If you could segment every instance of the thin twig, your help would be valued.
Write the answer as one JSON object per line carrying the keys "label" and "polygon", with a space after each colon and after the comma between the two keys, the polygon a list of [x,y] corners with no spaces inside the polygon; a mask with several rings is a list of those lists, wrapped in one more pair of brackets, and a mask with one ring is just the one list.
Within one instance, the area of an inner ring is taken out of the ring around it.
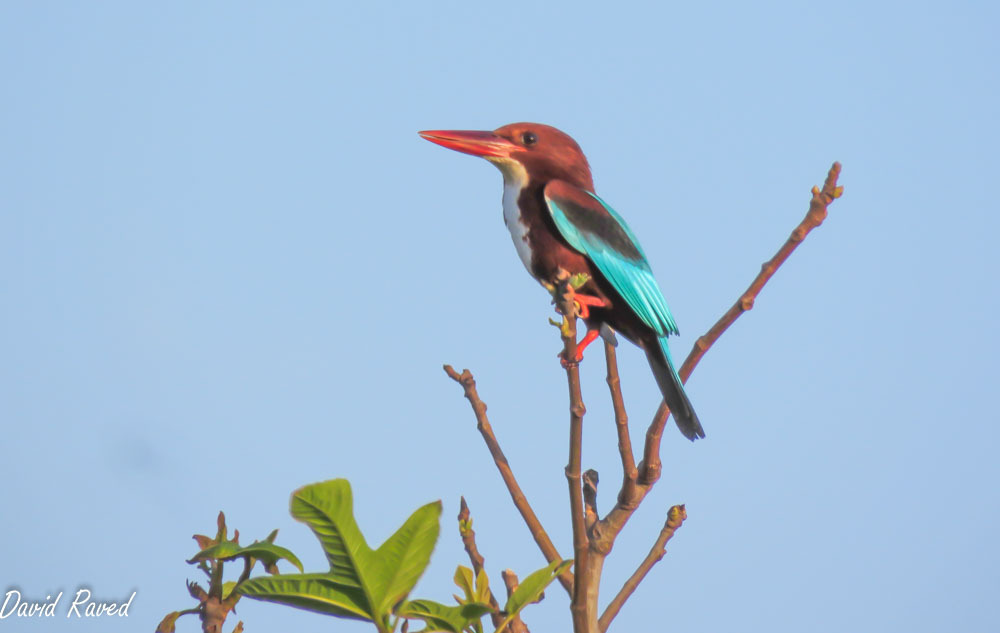
{"label": "thin twig", "polygon": [[[508,489],[514,504],[520,513],[533,537],[548,562],[562,559],[520,487],[502,450],[494,434],[486,413],[487,407],[477,394],[475,378],[467,368],[460,375],[451,365],[444,365],[444,372],[463,387],[465,396],[469,401],[475,414],[480,432]],[[559,577],[559,581],[569,594],[572,589],[572,574],[568,571]]]}
{"label": "thin twig", "polygon": [[[843,188],[836,185],[841,165],[835,162],[829,171],[822,190],[814,186],[809,209],[805,217],[792,232],[789,238],[773,257],[764,264],[759,274],[736,302],[704,336],[700,337],[679,371],[682,381],[686,381],[705,353],[740,315],[752,308],[756,298],[767,282],[812,229],[820,225],[826,217],[828,206],[842,194]],[[637,485],[633,487],[623,484],[618,503],[594,529],[594,548],[602,552],[608,552],[627,521],[660,476],[662,469],[659,453],[662,435],[670,410],[662,403],[647,431],[643,459],[638,468],[639,476]],[[621,606],[656,561],[662,557],[662,544],[671,537],[676,526],[668,530],[674,512],[672,508],[671,515],[650,555],[628,581],[600,618],[601,630],[605,630]],[[610,365],[615,364],[614,356],[608,356],[609,376],[611,375]],[[678,522],[685,517],[682,505]]]}
{"label": "thin twig", "polygon": [[599,628],[602,633],[607,630],[608,626],[643,579],[656,563],[663,558],[666,553],[665,546],[686,518],[686,511],[684,505],[676,505],[669,510],[667,519],[656,541],[648,554],[615,597],[608,605],[599,620]]}
{"label": "thin twig", "polygon": [[[843,187],[836,185],[842,166],[836,161],[830,169],[822,189],[814,186],[809,209],[805,217],[774,256],[763,264],[760,272],[747,289],[727,312],[710,328],[708,332],[697,340],[678,373],[684,383],[706,352],[743,313],[752,309],[757,296],[777,270],[812,230],[820,225],[826,219],[828,206],[843,194]],[[655,482],[659,477],[662,468],[659,455],[660,441],[669,410],[662,402],[647,432],[643,461],[640,467],[640,480],[649,483]]]}
{"label": "thin twig", "polygon": [[[751,308],[756,297],[769,279],[806,235],[826,218],[828,205],[842,195],[842,188],[836,184],[840,171],[840,163],[834,163],[829,172],[822,190],[814,187],[809,209],[804,219],[792,232],[791,236],[772,258],[764,264],[761,271],[747,290],[707,333],[700,338],[678,372],[682,380],[686,381],[703,355],[721,335],[742,313]],[[637,485],[633,486],[627,485],[627,477],[619,494],[618,504],[593,529],[593,547],[598,551],[606,553],[610,550],[616,537],[660,476],[662,466],[659,453],[662,436],[669,411],[662,403],[647,430],[642,462],[638,466],[639,475]],[[607,356],[609,376],[617,372],[614,354]]]}
{"label": "thin twig", "polygon": [[616,358],[616,348],[610,343],[605,340],[605,350],[607,373],[606,380],[610,391],[614,412],[623,472],[623,481],[621,490],[618,497],[619,503],[628,504],[634,495],[638,472],[635,464],[628,423],[628,416],[625,408]]}
{"label": "thin twig", "polygon": [[[472,528],[472,523],[470,511],[463,495],[460,504],[460,511],[457,518],[459,525],[460,536],[473,568],[473,578],[478,578],[479,574],[484,568],[484,558],[479,551],[475,538],[475,532]],[[490,615],[494,627],[498,627],[503,620],[503,616],[500,612],[500,607],[491,589],[488,594],[489,604],[494,608]]]}

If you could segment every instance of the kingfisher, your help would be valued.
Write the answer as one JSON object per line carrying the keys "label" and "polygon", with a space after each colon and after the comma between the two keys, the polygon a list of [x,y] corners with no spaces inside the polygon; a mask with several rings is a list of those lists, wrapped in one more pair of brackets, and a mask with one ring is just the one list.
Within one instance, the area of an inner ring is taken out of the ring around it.
{"label": "kingfisher", "polygon": [[589,164],[578,144],[568,135],[551,126],[533,123],[513,123],[491,131],[433,130],[418,132],[424,139],[453,150],[483,158],[494,164],[503,175],[503,218],[522,262],[534,279],[550,289],[560,268],[587,281],[575,293],[580,315],[588,331],[575,348],[575,357],[564,362],[580,362],[585,348],[599,336],[613,341],[615,331],[644,350],[657,384],[682,434],[692,441],[706,435],[683,388],[668,348],[668,337],[679,331],[639,242],[622,217],[596,194]]}

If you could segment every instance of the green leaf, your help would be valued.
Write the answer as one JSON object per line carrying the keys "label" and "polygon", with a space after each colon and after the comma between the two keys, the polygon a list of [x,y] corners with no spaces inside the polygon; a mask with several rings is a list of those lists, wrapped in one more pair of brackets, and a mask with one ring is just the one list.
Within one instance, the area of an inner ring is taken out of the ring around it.
{"label": "green leaf", "polygon": [[470,620],[481,618],[483,615],[494,612],[494,608],[489,603],[476,602],[463,604],[459,607],[463,616]]}
{"label": "green leaf", "polygon": [[287,560],[303,572],[303,565],[292,552],[285,548],[274,545],[268,541],[254,543],[243,547],[232,541],[226,541],[203,549],[188,562],[192,564],[208,560],[219,560],[226,561],[244,557],[251,557],[261,560],[266,567],[271,567],[280,560]]}
{"label": "green leaf", "polygon": [[[327,573],[300,574],[253,578],[241,584],[236,591],[248,597],[280,603],[336,616],[374,622],[380,631],[388,629],[393,609],[405,599],[427,566],[439,532],[440,502],[425,505],[413,513],[401,527],[375,551],[368,546],[353,515],[353,501],[350,486],[346,480],[339,479],[305,486],[294,492],[291,501],[291,512],[294,518],[307,524],[320,541],[330,566]],[[290,551],[272,545],[274,533],[266,541],[241,548],[234,548],[221,543],[200,553],[199,557],[233,558],[242,555],[262,559],[266,564],[283,558],[303,567]]]}
{"label": "green leaf", "polygon": [[428,504],[415,511],[400,528],[376,550],[372,550],[367,544],[353,516],[353,501],[349,483],[344,478],[305,486],[292,494],[291,515],[309,526],[320,541],[330,565],[330,572],[324,576],[340,588],[360,590],[369,608],[366,612],[366,617],[380,623],[385,622],[392,609],[408,595],[427,566],[439,533],[440,502]]}
{"label": "green leaf", "polygon": [[236,592],[251,598],[288,605],[312,611],[356,620],[373,621],[372,611],[363,592],[359,588],[344,586],[332,580],[328,574],[292,574],[277,576],[262,576],[249,579],[239,585]]}
{"label": "green leaf", "polygon": [[423,620],[429,627],[422,633],[439,631],[451,633],[460,633],[465,628],[493,609],[487,604],[472,603],[458,606],[449,606],[428,600],[415,600],[404,603],[399,609],[397,615],[406,618]]}
{"label": "green leaf", "polygon": [[528,605],[538,600],[546,587],[550,584],[561,574],[572,565],[573,560],[554,561],[545,567],[534,572],[525,578],[510,596],[504,608],[507,615],[497,630],[498,633],[516,616]]}
{"label": "green leaf", "polygon": [[293,493],[291,501],[291,513],[294,518],[307,524],[319,540],[330,565],[330,576],[340,584],[365,589],[365,594],[371,594],[363,585],[360,570],[366,559],[371,557],[372,551],[365,541],[353,517],[353,502],[349,483],[344,478],[302,487]]}
{"label": "green leaf", "polygon": [[455,583],[465,594],[467,601],[474,601],[476,596],[473,584],[473,571],[469,568],[459,564],[456,570],[454,578]]}
{"label": "green leaf", "polygon": [[523,580],[508,599],[504,609],[509,614],[516,614],[529,604],[538,600],[546,587],[573,564],[573,560],[554,561],[545,567],[534,572]]}
{"label": "green leaf", "polygon": [[490,590],[488,577],[484,569],[481,568],[477,575],[475,583],[476,591],[475,597],[478,602],[485,603],[490,603]]}
{"label": "green leaf", "polygon": [[302,563],[292,552],[285,548],[274,545],[269,542],[265,541],[251,544],[243,548],[241,555],[248,555],[260,560],[266,567],[270,567],[276,564],[280,560],[286,560],[299,569],[300,572],[304,571]]}
{"label": "green leaf", "polygon": [[442,508],[441,502],[434,502],[417,509],[400,528],[376,550],[376,559],[372,562],[378,564],[378,577],[372,584],[381,595],[377,604],[380,612],[387,612],[410,593],[429,563],[431,555],[439,535],[439,520]]}

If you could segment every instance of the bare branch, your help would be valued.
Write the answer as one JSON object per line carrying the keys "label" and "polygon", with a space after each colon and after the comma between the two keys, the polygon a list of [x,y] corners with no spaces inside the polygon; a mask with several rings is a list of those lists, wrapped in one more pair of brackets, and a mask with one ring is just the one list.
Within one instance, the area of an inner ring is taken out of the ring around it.
{"label": "bare branch", "polygon": [[605,342],[605,349],[607,373],[607,379],[612,401],[618,437],[618,444],[621,457],[623,472],[623,483],[618,498],[619,504],[628,505],[635,494],[635,489],[638,476],[638,471],[635,464],[628,423],[628,417],[626,412],[621,388],[615,348],[611,343]]}
{"label": "bare branch", "polygon": [[[463,387],[465,396],[470,402],[478,423],[478,428],[490,452],[515,505],[540,549],[548,562],[562,559],[560,555],[532,509],[516,479],[504,454],[494,434],[486,413],[487,406],[480,398],[476,389],[476,382],[470,371],[466,368],[460,375],[451,365],[444,365],[444,372]],[[569,593],[572,588],[572,574],[568,571],[559,577],[559,581]]]}
{"label": "bare branch", "polygon": [[569,459],[566,470],[569,491],[574,553],[573,575],[574,579],[571,608],[575,631],[594,631],[597,624],[597,593],[603,559],[595,561],[590,546],[583,497],[583,484],[581,471],[583,415],[587,412],[582,399],[579,368],[576,358],[577,334],[576,329],[578,310],[575,300],[575,292],[568,272],[560,269],[554,282],[554,296],[557,309],[563,316],[560,331],[564,346],[563,357],[569,391],[570,411],[570,434]]}
{"label": "bare branch", "polygon": [[[478,550],[475,538],[475,532],[472,528],[472,523],[470,511],[463,495],[460,504],[460,511],[457,518],[459,525],[460,536],[473,568],[474,578],[478,577],[480,571],[484,569],[484,559]],[[489,603],[493,608],[493,612],[490,614],[494,627],[498,627],[503,619],[499,605],[491,589],[489,595]]]}
{"label": "bare branch", "polygon": [[[598,566],[610,550],[619,533],[660,476],[662,468],[659,454],[662,435],[669,411],[662,403],[647,431],[643,459],[638,468],[637,480],[630,478],[630,463],[634,465],[619,381],[614,348],[606,344],[608,382],[614,407],[623,467],[623,482],[616,505],[603,520],[592,526],[590,533],[594,561]],[[703,355],[730,325],[744,312],[752,307],[756,297],[769,279],[810,231],[821,224],[827,214],[827,207],[842,194],[843,188],[836,185],[840,170],[840,163],[834,163],[821,190],[813,187],[810,207],[805,217],[774,257],[764,264],[760,273],[731,309],[698,341],[680,369],[679,375],[685,382]],[[602,632],[620,607],[613,601],[601,618]],[[635,588],[628,589],[628,584],[615,600],[623,603]],[[636,585],[648,569],[633,576]]]}
{"label": "bare branch", "polygon": [[682,505],[672,506],[668,513],[668,517],[656,541],[648,554],[612,601],[608,605],[599,620],[599,628],[602,633],[606,631],[611,622],[640,583],[652,568],[666,553],[665,546],[687,517],[685,507]]}
{"label": "bare branch", "polygon": [[804,219],[792,232],[789,238],[774,256],[762,265],[761,271],[741,297],[709,331],[696,342],[691,352],[684,362],[679,372],[685,382],[704,354],[741,314],[752,309],[756,298],[765,285],[783,263],[813,229],[821,225],[828,215],[828,206],[843,194],[843,187],[836,185],[842,166],[835,162],[829,171],[823,188],[813,187],[810,207]]}
{"label": "bare branch", "polygon": [[484,568],[484,557],[479,553],[475,538],[475,532],[472,528],[471,514],[464,496],[460,497],[460,511],[457,517],[459,524],[460,536],[473,568],[475,575]]}
{"label": "bare branch", "polygon": [[582,492],[582,419],[586,412],[582,397],[578,364],[575,360],[577,308],[574,304],[574,292],[567,272],[560,270],[560,276],[556,280],[557,296],[556,300],[557,306],[564,316],[561,331],[563,342],[570,406],[570,439],[568,463],[564,471],[568,482],[574,551],[574,584],[571,609],[573,613],[575,631],[585,631],[586,606],[581,580],[586,574],[589,551]]}
{"label": "bare branch", "polygon": [[[827,206],[842,194],[842,188],[837,185],[837,178],[840,172],[840,163],[833,163],[822,190],[813,187],[810,207],[805,217],[793,231],[789,239],[769,261],[763,265],[761,272],[736,302],[705,335],[700,338],[678,372],[682,380],[686,381],[703,355],[719,337],[742,313],[751,308],[757,295],[778,268],[812,229],[821,224],[827,213]],[[614,540],[645,496],[660,477],[662,466],[659,453],[662,436],[669,411],[664,403],[660,407],[647,430],[642,462],[638,466],[638,481],[635,487],[624,484],[617,504],[594,529],[594,548],[605,553],[610,550]],[[608,357],[608,363],[612,363],[612,357]]]}
{"label": "bare branch", "polygon": [[[826,219],[828,206],[843,194],[843,187],[836,185],[842,166],[836,161],[829,171],[822,189],[813,186],[810,207],[805,217],[774,256],[763,264],[760,272],[747,289],[727,312],[710,328],[708,332],[697,340],[678,373],[684,383],[706,352],[741,315],[752,308],[759,293],[777,270],[812,230],[820,225]],[[647,435],[643,462],[640,469],[640,480],[650,484],[658,479],[662,468],[659,455],[660,440],[669,411],[665,404],[661,404],[649,428]]]}

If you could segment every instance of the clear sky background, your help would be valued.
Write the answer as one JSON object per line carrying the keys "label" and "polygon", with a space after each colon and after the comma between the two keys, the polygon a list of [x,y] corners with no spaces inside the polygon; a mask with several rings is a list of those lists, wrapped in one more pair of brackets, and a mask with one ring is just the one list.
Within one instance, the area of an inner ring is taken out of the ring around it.
{"label": "clear sky background", "polygon": [[[845,196],[696,370],[687,388],[709,437],[691,445],[671,427],[664,438],[665,475],[622,535],[606,567],[602,603],[612,597],[655,539],[670,504],[686,502],[690,518],[614,624],[619,631],[997,631],[1000,579],[997,378],[997,147],[1000,140],[1000,10],[991,2],[691,3],[133,3],[7,2],[0,5],[0,439],[0,590],[15,587],[34,599],[85,585],[107,600],[138,592],[127,621],[0,621],[0,631],[151,631],[166,612],[191,606],[183,581],[202,576],[185,562],[197,549],[190,535],[211,532],[220,508],[248,542],[280,527],[279,540],[315,571],[326,565],[312,534],[288,515],[289,493],[305,483],[345,476],[354,484],[357,518],[373,545],[382,542],[418,505],[443,499],[442,537],[416,595],[448,601],[455,565],[466,562],[454,524],[460,494],[468,498],[492,581],[508,566],[523,576],[544,562],[507,496],[460,390],[440,369],[443,362],[473,369],[499,437],[531,502],[565,556],[571,555],[566,486],[567,403],[548,297],[524,272],[500,217],[501,176],[490,164],[426,143],[415,132],[430,128],[489,129],[520,120],[550,123],[575,136],[591,160],[598,192],[625,217],[641,240],[681,328],[673,353],[680,358],[734,300],[801,219],[833,160],[842,161]],[[598,348],[581,364],[587,406],[584,466],[601,471],[601,512],[613,504],[621,471]],[[246,600],[237,609],[248,631],[369,631],[366,625]],[[625,343],[618,354],[636,443],[659,399],[642,353]],[[568,598],[556,587],[525,618],[535,631],[569,631]],[[191,617],[178,630],[200,630]]]}

